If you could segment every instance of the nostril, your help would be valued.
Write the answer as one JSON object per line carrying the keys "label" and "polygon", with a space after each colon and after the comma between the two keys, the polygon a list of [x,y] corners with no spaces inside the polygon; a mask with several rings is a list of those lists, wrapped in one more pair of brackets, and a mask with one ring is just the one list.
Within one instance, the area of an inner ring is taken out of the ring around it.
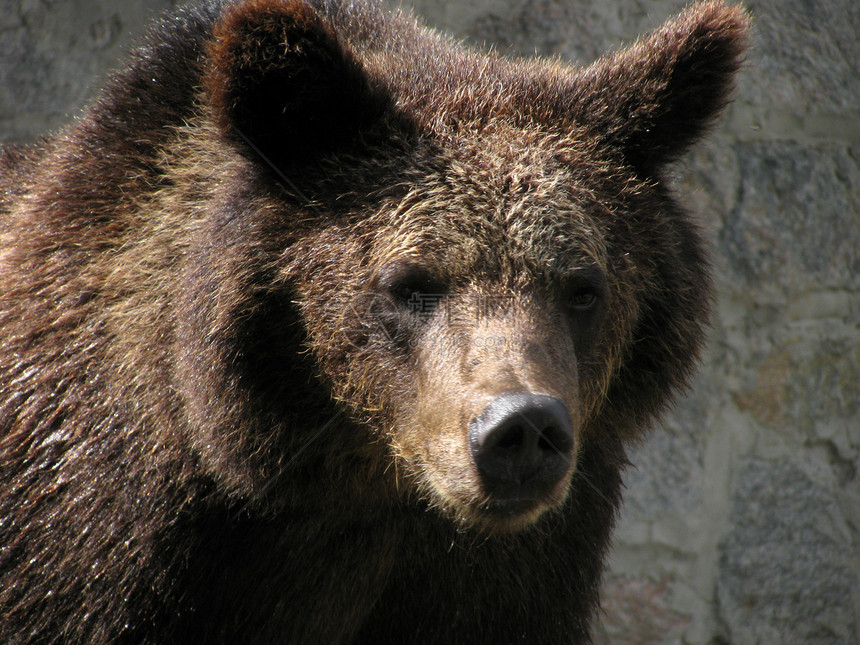
{"label": "nostril", "polygon": [[526,430],[520,425],[514,425],[501,432],[496,433],[494,438],[495,440],[494,446],[499,449],[506,450],[520,450],[524,443]]}
{"label": "nostril", "polygon": [[538,443],[538,448],[543,451],[556,450],[556,445],[550,436],[554,431],[554,427],[546,427],[541,432]]}
{"label": "nostril", "polygon": [[555,452],[567,454],[572,450],[573,444],[573,435],[565,429],[554,426],[546,426],[541,431],[538,440],[538,448],[542,451]]}

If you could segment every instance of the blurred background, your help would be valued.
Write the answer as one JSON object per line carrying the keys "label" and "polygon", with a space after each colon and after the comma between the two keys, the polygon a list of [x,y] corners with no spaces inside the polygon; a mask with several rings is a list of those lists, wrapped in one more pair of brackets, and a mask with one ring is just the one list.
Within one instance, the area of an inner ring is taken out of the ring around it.
{"label": "blurred background", "polygon": [[[739,81],[736,99],[712,135],[673,171],[683,202],[697,214],[710,240],[717,269],[718,301],[708,352],[693,391],[632,455],[626,494],[603,592],[603,613],[596,637],[598,644],[860,644],[860,35],[860,12],[854,0],[752,0],[745,3],[755,19],[754,48]],[[177,3],[167,0],[0,0],[0,142],[29,142],[71,119],[153,16]],[[686,4],[675,0],[414,0],[407,3],[431,25],[507,53],[552,55],[581,65],[657,26]]]}

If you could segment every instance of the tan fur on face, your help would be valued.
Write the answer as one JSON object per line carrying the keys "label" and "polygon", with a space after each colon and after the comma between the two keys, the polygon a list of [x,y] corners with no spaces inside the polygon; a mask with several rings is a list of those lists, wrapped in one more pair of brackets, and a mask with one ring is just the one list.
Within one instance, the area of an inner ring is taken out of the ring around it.
{"label": "tan fur on face", "polygon": [[570,411],[575,437],[581,436],[581,400],[577,379],[577,366],[572,344],[557,316],[546,317],[547,305],[521,295],[511,297],[508,303],[496,303],[496,310],[491,315],[482,310],[488,297],[497,298],[505,291],[497,288],[492,296],[473,292],[462,296],[452,303],[437,323],[430,340],[417,355],[419,366],[414,409],[401,411],[402,427],[393,439],[400,455],[434,504],[464,523],[496,530],[520,528],[533,522],[546,510],[560,505],[567,496],[570,476],[576,466],[573,461],[566,476],[529,513],[502,521],[481,510],[488,496],[483,489],[468,446],[467,435],[470,422],[482,414],[487,405],[503,393],[528,392],[559,397]]}

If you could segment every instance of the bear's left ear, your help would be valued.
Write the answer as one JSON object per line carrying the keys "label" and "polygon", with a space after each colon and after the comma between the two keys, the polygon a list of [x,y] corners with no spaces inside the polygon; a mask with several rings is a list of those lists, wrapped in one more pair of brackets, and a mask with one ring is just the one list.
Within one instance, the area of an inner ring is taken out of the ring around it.
{"label": "bear's left ear", "polygon": [[726,104],[746,49],[750,26],[749,15],[741,8],[712,0],[693,5],[676,18],[631,46],[604,57],[580,72],[574,80],[570,102],[575,120],[593,131],[611,149],[620,150],[630,164],[645,175],[658,171],[661,166],[676,159],[703,133]]}
{"label": "bear's left ear", "polygon": [[228,7],[213,29],[204,84],[216,123],[223,133],[269,163],[281,168],[308,162],[325,153],[349,144],[362,130],[379,118],[385,108],[384,98],[374,90],[359,64],[321,16],[302,0],[251,0]]}

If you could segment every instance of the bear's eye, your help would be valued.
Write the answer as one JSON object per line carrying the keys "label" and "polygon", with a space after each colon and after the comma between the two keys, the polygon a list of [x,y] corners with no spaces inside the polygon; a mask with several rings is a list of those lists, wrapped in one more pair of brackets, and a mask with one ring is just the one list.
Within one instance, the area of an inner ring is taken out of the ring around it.
{"label": "bear's eye", "polygon": [[605,293],[605,280],[601,271],[596,268],[588,268],[580,271],[571,278],[564,287],[564,303],[570,313],[582,313],[593,310]]}
{"label": "bear's eye", "polygon": [[581,311],[589,309],[596,303],[598,296],[594,291],[587,289],[582,289],[570,295],[567,303],[570,308],[577,311]]}
{"label": "bear's eye", "polygon": [[439,281],[435,279],[427,268],[421,265],[412,263],[398,263],[384,267],[380,273],[379,282],[380,287],[385,290],[397,306],[407,309],[413,313],[424,315],[431,314],[436,308],[444,296],[444,287]]}

